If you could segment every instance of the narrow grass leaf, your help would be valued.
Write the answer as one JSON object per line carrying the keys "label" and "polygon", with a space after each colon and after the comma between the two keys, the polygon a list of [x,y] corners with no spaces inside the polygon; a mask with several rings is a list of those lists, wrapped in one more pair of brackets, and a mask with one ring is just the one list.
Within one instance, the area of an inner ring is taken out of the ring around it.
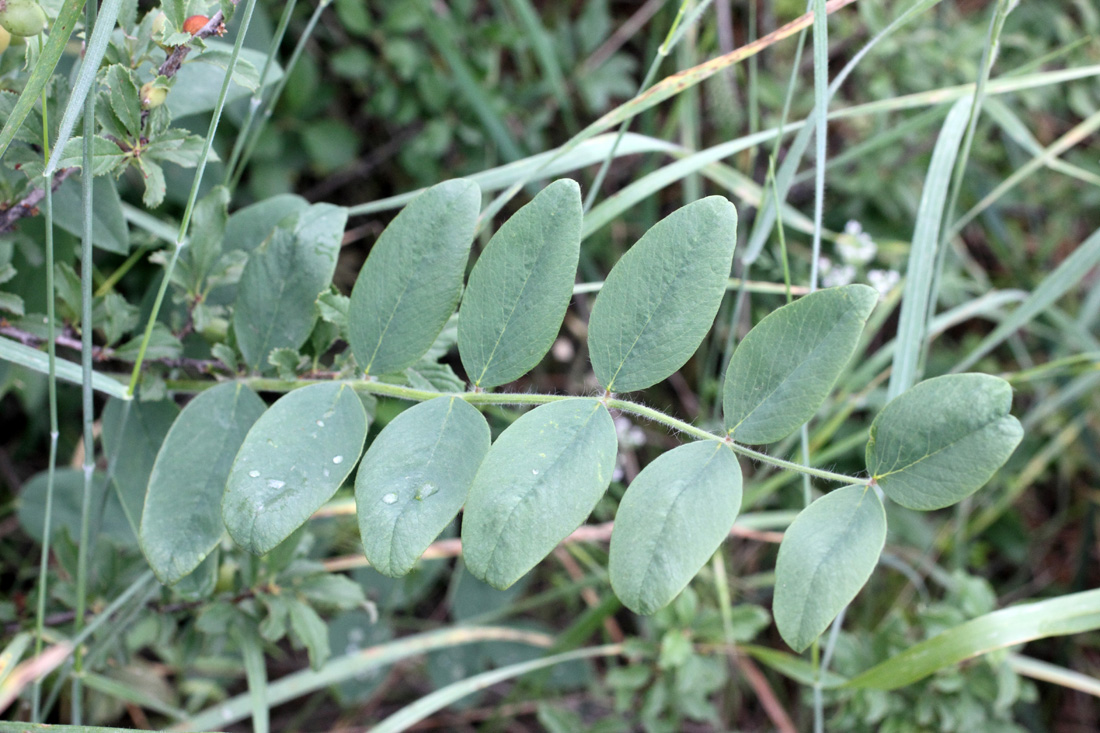
{"label": "narrow grass leaf", "polygon": [[545,404],[520,417],[498,437],[482,464],[469,491],[462,528],[463,556],[470,573],[497,588],[507,588],[549,554],[557,544],[584,522],[609,485],[617,453],[617,440],[614,424],[605,406],[593,399],[573,398]]}
{"label": "narrow grass leaf", "polygon": [[407,730],[417,722],[442,709],[470,695],[504,681],[541,669],[581,659],[619,655],[622,650],[621,645],[615,644],[598,647],[578,649],[542,658],[510,665],[474,676],[451,684],[433,692],[402,708],[372,728],[372,733],[396,733]]}
{"label": "narrow grass leaf", "polygon": [[219,543],[225,531],[220,510],[221,500],[232,463],[247,433],[267,407],[251,389],[239,382],[226,382],[201,393],[186,406],[173,425],[159,451],[150,476],[139,534],[142,549],[158,580],[168,586],[175,583],[195,570]]}
{"label": "narrow grass leaf", "polygon": [[788,645],[797,652],[802,652],[826,629],[840,611],[852,600],[867,581],[879,559],[886,537],[886,515],[881,502],[873,490],[862,484],[836,490],[816,500],[801,512],[785,533],[777,558],[773,613],[779,632]]}
{"label": "narrow grass leaf", "polygon": [[851,679],[845,687],[890,690],[911,684],[941,669],[951,667],[963,661],[1000,649],[1042,638],[1079,634],[1100,628],[1100,590],[1090,590],[1000,610],[973,619],[917,644]]}
{"label": "narrow grass leaf", "polygon": [[222,500],[222,515],[229,534],[239,546],[257,555],[268,553],[300,526],[340,487],[359,459],[367,433],[368,419],[360,399],[350,387],[335,381],[307,386],[288,393],[273,404],[250,429],[233,463]]}
{"label": "narrow grass leaf", "polygon": [[[0,337],[0,359],[10,362],[43,374],[50,374],[49,361],[47,353],[5,337]],[[125,385],[108,376],[93,372],[92,385],[94,389],[108,396],[121,400],[130,400]],[[79,364],[63,359],[55,359],[55,378],[79,385],[82,383],[82,370]]]}
{"label": "narrow grass leaf", "polygon": [[471,272],[458,319],[458,344],[462,362],[469,379],[476,387],[490,388],[513,381],[524,375],[542,359],[556,338],[570,300],[579,257],[582,210],[579,186],[573,180],[563,179],[551,184],[501,226],[482,253]]}
{"label": "narrow grass leaf", "polygon": [[349,334],[352,350],[361,369],[369,375],[397,372],[410,366],[426,353],[454,311],[462,291],[464,274],[481,202],[480,192],[476,184],[460,179],[443,182],[430,188],[411,202],[389,225],[375,243],[353,289],[349,306]]}
{"label": "narrow grass leaf", "polygon": [[927,380],[911,388],[887,404],[872,424],[865,454],[868,471],[889,498],[910,509],[929,510],[950,506],[979,489],[1010,456],[1022,438],[1023,431],[1017,419],[1011,415],[1012,393],[1010,385],[1000,378],[982,374],[945,375]]}
{"label": "narrow grass leaf", "polygon": [[827,397],[853,356],[866,322],[878,299],[877,291],[865,285],[849,285],[812,293],[769,314],[748,333],[733,353],[726,372],[723,399],[725,425],[730,436],[737,441],[750,444],[763,444],[781,440],[810,419]]}
{"label": "narrow grass leaf", "polygon": [[357,512],[365,554],[372,566],[384,575],[397,578],[409,572],[424,551],[453,520],[466,499],[469,488],[490,446],[490,430],[483,416],[466,401],[453,397],[439,397],[407,409],[390,422],[374,440],[364,457],[355,480]]}
{"label": "narrow grass leaf", "polygon": [[609,573],[613,591],[632,611],[650,615],[668,604],[680,593],[726,539],[740,510],[742,498],[742,475],[737,457],[727,444],[717,441],[700,441],[680,446],[659,456],[634,479],[620,502],[610,543]]}
{"label": "narrow grass leaf", "polygon": [[1100,261],[1100,230],[1098,230],[1073,251],[1067,258],[1045,277],[1027,299],[1006,318],[1001,321],[954,370],[961,371],[967,369],[1079,284]]}
{"label": "narrow grass leaf", "polygon": [[267,356],[277,348],[298,349],[308,339],[316,318],[314,300],[331,283],[347,217],[346,209],[326,204],[317,204],[298,214],[292,215],[277,226],[271,237],[251,253],[240,279],[237,298],[233,313],[233,325],[238,347],[247,364],[256,371],[270,369]]}
{"label": "narrow grass leaf", "polygon": [[591,313],[588,341],[593,367],[599,382],[609,391],[626,392],[646,388],[670,376],[691,357],[710,328],[725,291],[736,242],[737,216],[734,206],[722,196],[710,196],[683,207],[654,225],[619,261],[608,275]]}
{"label": "narrow grass leaf", "polygon": [[927,322],[936,305],[930,301],[938,249],[940,245],[941,223],[955,160],[970,117],[972,98],[963,98],[954,103],[941,129],[924,182],[905,277],[905,283],[898,328],[897,342],[887,395],[892,399],[918,381],[918,364],[924,347]]}

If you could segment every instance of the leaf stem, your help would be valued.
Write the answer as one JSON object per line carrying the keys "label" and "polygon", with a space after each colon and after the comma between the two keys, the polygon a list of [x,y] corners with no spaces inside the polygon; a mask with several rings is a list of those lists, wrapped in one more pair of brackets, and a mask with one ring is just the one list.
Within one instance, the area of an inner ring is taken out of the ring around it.
{"label": "leaf stem", "polygon": [[[846,485],[869,485],[870,479],[832,472],[781,459],[728,440],[725,435],[715,434],[657,410],[638,403],[609,396],[599,398],[606,407],[634,414],[700,440],[713,440],[727,443],[736,452],[757,461]],[[504,393],[482,392],[446,393],[418,389],[372,379],[359,380],[343,380],[342,382],[358,392],[415,401],[425,401],[443,396],[460,398],[474,405],[536,405],[576,398],[576,396],[532,393]],[[251,377],[238,380],[258,392],[288,392],[294,389],[317,383],[318,380],[287,380]],[[204,380],[167,380],[169,390],[183,392],[201,392],[217,383]]]}

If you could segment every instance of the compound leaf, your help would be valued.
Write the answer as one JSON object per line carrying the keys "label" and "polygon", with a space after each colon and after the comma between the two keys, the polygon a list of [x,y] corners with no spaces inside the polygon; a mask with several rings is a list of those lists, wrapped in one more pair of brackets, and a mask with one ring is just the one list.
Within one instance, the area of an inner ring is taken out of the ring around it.
{"label": "compound leaf", "polygon": [[218,544],[224,532],[220,509],[221,500],[232,463],[248,431],[265,410],[266,404],[250,389],[241,383],[226,382],[201,393],[186,406],[174,423],[158,453],[150,477],[139,533],[141,547],[153,571],[162,583],[171,585],[194,571]]}
{"label": "compound leaf", "polygon": [[952,505],[979,489],[1010,456],[1022,438],[1022,426],[1009,412],[1012,400],[1011,386],[1003,379],[985,374],[956,374],[929,379],[912,387],[887,404],[872,424],[866,451],[866,464],[871,475],[888,497],[905,507],[920,510],[932,510]]}
{"label": "compound leaf", "polygon": [[722,196],[710,196],[683,207],[654,225],[620,260],[610,272],[593,307],[589,324],[588,343],[594,370],[599,381],[608,391],[626,392],[646,388],[670,376],[691,357],[710,328],[724,295],[736,243],[737,215],[734,206]]}
{"label": "compound leaf", "polygon": [[863,484],[838,489],[816,500],[800,513],[784,534],[777,558],[773,613],[779,632],[788,645],[797,652],[802,652],[824,631],[844,606],[850,602],[867,581],[877,562],[885,542],[887,524],[883,505],[873,490]]}
{"label": "compound leaf", "polygon": [[727,432],[737,441],[749,444],[763,444],[781,440],[811,418],[828,395],[853,355],[865,323],[877,300],[877,291],[865,285],[850,285],[815,292],[770,313],[747,334],[732,355],[725,376],[723,406]]}
{"label": "compound leaf", "polygon": [[360,399],[349,386],[335,382],[325,382],[297,389],[281,397],[259,418],[248,432],[231,468],[222,502],[222,515],[229,534],[239,546],[257,555],[267,553],[290,535],[336,492],[358,461],[367,433],[368,419]]}
{"label": "compound leaf", "polygon": [[729,446],[721,442],[702,441],[680,446],[663,454],[646,467],[633,481],[620,502],[610,546],[609,570],[612,587],[620,599],[636,613],[651,614],[665,606],[680,593],[726,538],[740,510],[742,495],[742,477],[737,457]]}
{"label": "compound leaf", "polygon": [[519,418],[498,437],[479,469],[469,492],[462,527],[463,555],[470,573],[499,589],[507,588],[532,568],[585,520],[609,485],[617,452],[617,437],[612,419],[603,404],[593,399],[572,398],[543,405]]}
{"label": "compound leaf", "polygon": [[471,382],[476,386],[490,388],[518,379],[537,364],[553,344],[570,300],[579,256],[582,207],[579,186],[573,180],[563,179],[550,184],[529,203],[513,215],[495,234],[471,271],[458,322],[458,343],[462,361]]}
{"label": "compound leaf", "polygon": [[348,311],[350,344],[359,366],[368,374],[385,374],[401,371],[415,363],[429,349],[458,304],[481,200],[479,187],[472,182],[459,179],[444,182],[430,188],[409,203],[384,231],[372,248],[353,289]]}
{"label": "compound leaf", "polygon": [[464,502],[475,475],[490,446],[489,426],[478,410],[463,400],[453,397],[438,397],[405,410],[390,422],[374,440],[364,457],[355,481],[357,512],[365,553],[372,566],[385,575],[396,577],[406,574],[424,551],[452,521]]}

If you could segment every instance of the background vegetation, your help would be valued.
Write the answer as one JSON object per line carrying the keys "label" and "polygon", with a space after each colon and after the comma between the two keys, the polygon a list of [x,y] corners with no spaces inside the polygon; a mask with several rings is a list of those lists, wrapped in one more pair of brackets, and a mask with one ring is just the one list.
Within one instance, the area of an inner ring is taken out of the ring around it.
{"label": "background vegetation", "polygon": [[[1010,381],[1025,440],[987,487],[956,509],[921,514],[889,505],[890,534],[879,567],[825,644],[800,658],[789,654],[770,618],[777,539],[817,486],[746,460],[744,514],[732,538],[672,605],[647,618],[623,610],[608,586],[606,532],[624,489],[646,464],[681,441],[663,426],[620,415],[617,477],[591,518],[589,538],[567,543],[508,591],[495,591],[464,572],[453,540],[441,539],[407,578],[395,582],[364,567],[349,487],[263,561],[226,545],[208,575],[169,589],[149,580],[123,505],[126,481],[140,483],[196,379],[237,371],[236,356],[211,347],[225,339],[230,300],[198,294],[182,273],[170,286],[141,381],[140,422],[123,423],[97,395],[93,443],[82,430],[80,387],[58,385],[54,529],[44,621],[50,648],[85,631],[83,659],[61,663],[41,687],[42,721],[159,728],[243,729],[251,715],[278,730],[363,729],[395,713],[412,722],[432,691],[450,691],[417,725],[452,730],[651,731],[811,729],[817,708],[832,731],[1086,731],[1100,726],[1100,605],[1086,608],[1078,632],[992,651],[897,689],[834,687],[817,669],[850,678],[943,631],[1019,602],[1056,598],[1098,587],[1100,291],[1100,164],[1095,130],[1100,127],[1100,13],[1090,1],[926,2],[895,28],[912,3],[860,0],[829,15],[827,47],[812,51],[812,33],[794,33],[638,115],[605,178],[595,186],[610,141],[567,171],[589,198],[577,291],[552,354],[510,390],[588,395],[596,388],[585,349],[590,289],[647,229],[678,206],[715,192],[734,200],[741,218],[734,277],[714,330],[684,370],[638,396],[648,405],[707,429],[720,425],[721,378],[733,344],[758,320],[785,302],[784,285],[869,283],[882,293],[858,356],[806,433],[770,447],[770,454],[849,474],[860,473],[869,422],[884,403],[914,241],[942,233],[920,202],[936,186],[946,193],[937,295],[929,310],[930,344],[916,343],[925,377],[962,369],[999,375]],[[653,64],[655,81],[742,47],[805,13],[803,2],[731,3],[495,0],[257,4],[245,41],[245,57],[260,71],[274,43],[278,68],[227,103],[198,193],[200,202],[225,181],[230,213],[308,201],[350,207],[333,282],[345,296],[396,205],[388,199],[449,178],[472,176],[552,150],[635,95]],[[120,203],[101,218],[92,272],[79,266],[79,185],[75,176],[53,194],[59,355],[79,362],[82,271],[95,285],[96,371],[128,377],[187,203],[213,104],[191,114],[182,72],[168,97],[182,152],[163,156],[163,203],[149,190],[150,171],[127,161],[116,182]],[[14,663],[32,656],[51,426],[46,376],[3,359],[0,363],[0,621],[3,625],[0,694],[13,721],[30,718],[32,686]],[[27,216],[0,237],[0,334],[37,347],[43,344],[47,272],[43,217]],[[831,79],[888,27],[830,100],[822,220],[815,225],[815,140],[764,134],[788,121],[814,120],[815,72],[827,55]],[[976,94],[983,102],[954,169],[930,165],[953,102]],[[20,136],[0,165],[0,200],[15,203],[29,195],[42,144]],[[77,568],[85,460],[96,464],[95,538],[86,576]],[[247,214],[233,214],[213,277],[230,284],[252,232]],[[0,86],[17,93],[28,83],[31,40],[0,55]],[[46,124],[57,126],[79,59],[76,39],[62,57]],[[622,643],[626,657],[578,658],[516,678],[525,661]],[[284,367],[290,375],[337,371],[323,347]],[[158,6],[121,2],[122,27],[152,26]],[[373,436],[408,405],[384,398],[371,402]],[[508,168],[479,180],[487,197],[523,178]],[[445,330],[435,358],[464,376]],[[501,222],[542,187],[529,183],[495,218]],[[218,208],[199,204],[190,235],[199,238]],[[495,438],[516,413],[486,408]],[[785,198],[781,229],[763,225],[777,197]],[[226,54],[239,35],[240,8],[220,41]],[[194,88],[220,85],[224,62],[211,70]],[[447,375],[424,373],[429,385],[445,390]],[[16,94],[3,93],[1,110],[11,116]],[[185,13],[217,10],[192,1]],[[52,20],[64,4],[43,2]]]}

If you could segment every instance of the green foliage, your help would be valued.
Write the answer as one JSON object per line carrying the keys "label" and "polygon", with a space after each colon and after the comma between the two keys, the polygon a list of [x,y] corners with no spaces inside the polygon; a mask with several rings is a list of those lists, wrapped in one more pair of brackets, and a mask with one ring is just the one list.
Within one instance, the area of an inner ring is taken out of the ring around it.
{"label": "green foliage", "polygon": [[595,375],[608,392],[641,390],[667,378],[691,357],[710,328],[724,294],[736,243],[737,217],[734,207],[722,197],[711,197],[685,206],[656,224],[621,258],[610,273],[594,305],[589,326],[588,343]]}
{"label": "green foliage", "polygon": [[[1044,715],[1022,673],[1081,687],[1079,640],[1043,647],[1043,663],[998,648],[1100,628],[1100,605],[1087,557],[1048,549],[1088,547],[1086,486],[1094,468],[1098,292],[1090,286],[1100,241],[1096,162],[1078,148],[1100,127],[1092,62],[1100,16],[1080,3],[1044,15],[998,0],[987,31],[983,11],[937,3],[829,5],[829,23],[790,3],[776,5],[777,34],[729,55],[729,40],[767,33],[766,23],[704,3],[650,4],[629,18],[621,5],[342,0],[310,6],[173,0],[148,9],[106,0],[94,28],[82,26],[79,3],[44,3],[49,32],[0,55],[0,416],[13,427],[0,444],[1,510],[19,516],[1,555],[14,592],[0,604],[0,623],[20,633],[0,654],[0,709],[22,694],[16,717],[110,725],[144,710],[153,728],[217,729],[251,717],[256,731],[301,727],[280,705],[313,692],[312,705],[395,707],[379,730],[400,730],[447,706],[483,706],[535,699],[539,724],[550,730],[606,731],[760,727],[749,698],[770,694],[769,725],[850,730],[1008,730]],[[803,93],[793,38],[813,28],[815,94]],[[182,31],[188,15],[224,13],[225,39]],[[34,654],[51,677],[26,689],[17,662]],[[384,678],[384,666],[428,651],[428,661]],[[827,46],[845,66],[825,96]],[[805,213],[799,183],[812,180],[817,210]],[[1056,486],[1057,504],[1020,497]],[[1038,581],[1020,586],[1018,567],[1035,567]],[[814,170],[799,168],[815,133]],[[768,46],[768,74],[751,55]]]}

